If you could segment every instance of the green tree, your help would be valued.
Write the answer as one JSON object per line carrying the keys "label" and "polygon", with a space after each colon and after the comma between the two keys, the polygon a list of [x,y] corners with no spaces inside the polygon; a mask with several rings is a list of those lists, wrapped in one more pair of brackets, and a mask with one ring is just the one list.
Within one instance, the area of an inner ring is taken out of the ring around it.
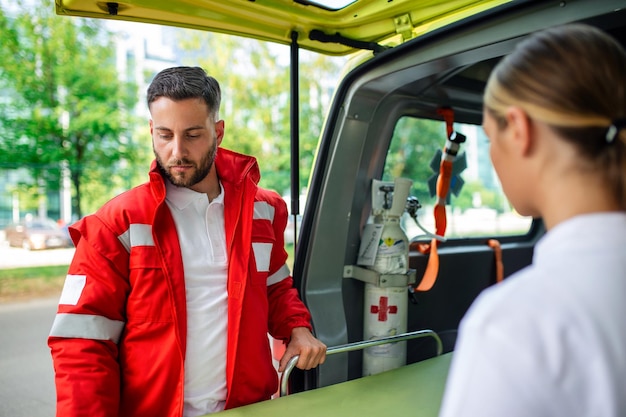
{"label": "green tree", "polygon": [[442,149],[445,143],[446,133],[444,121],[421,119],[410,117],[402,117],[396,124],[384,168],[383,180],[390,181],[398,177],[413,179],[411,194],[417,198],[422,205],[434,204],[434,198],[430,194],[428,179],[436,173],[430,168],[431,162],[437,151]]}
{"label": "green tree", "polygon": [[11,10],[0,8],[0,52],[4,59],[0,63],[0,89],[5,97],[0,106],[0,166],[9,167],[25,166],[30,169],[34,184],[39,190],[44,182],[49,190],[59,190],[62,164],[68,164],[73,188],[73,213],[82,217],[82,196],[84,180],[96,174],[101,187],[112,188],[119,177],[120,162],[132,160],[135,154],[135,146],[129,138],[130,112],[136,100],[136,86],[118,80],[112,38],[99,20],[62,17],[56,16],[46,0],[35,6],[18,1],[11,3]]}
{"label": "green tree", "polygon": [[[226,121],[226,134],[222,146],[258,157],[262,174],[262,185],[282,193],[290,191],[290,80],[288,56],[289,48],[245,38],[187,30],[179,35],[179,44],[186,53],[185,64],[202,66],[219,81],[223,91],[223,100],[220,117]],[[333,79],[321,79],[319,74],[338,74],[342,60],[301,51],[300,56],[300,188],[305,187],[312,169],[313,159],[334,84]]]}
{"label": "green tree", "polygon": [[464,184],[463,191],[455,200],[455,206],[464,210],[470,208],[475,207],[475,198],[478,197],[479,208],[482,206],[492,208],[497,208],[499,212],[502,212],[502,204],[499,200],[500,194],[494,190],[487,189],[481,181],[477,180],[475,181],[470,181]]}
{"label": "green tree", "polygon": [[[318,143],[326,118],[329,109],[332,96],[335,90],[338,76],[347,58],[339,59],[303,51],[301,55],[300,80],[300,150],[301,188],[307,185],[313,166]],[[319,74],[330,74],[334,77],[327,79],[320,79]]]}
{"label": "green tree", "polygon": [[[417,198],[423,206],[436,204],[436,197],[431,195],[429,181],[433,176],[438,175],[438,161],[436,161],[437,172],[434,172],[431,163],[437,152],[442,150],[445,143],[446,131],[444,120],[435,120],[421,119],[407,116],[399,119],[396,125],[385,163],[383,180],[390,181],[397,177],[403,177],[413,179],[411,194]],[[506,199],[498,188],[488,188],[481,179],[472,181],[465,181],[458,196],[451,192],[450,207],[456,209],[465,210],[476,206],[489,207],[494,207],[501,211],[507,210]],[[463,156],[466,145],[462,145],[459,157]],[[463,179],[463,171],[459,174]]]}

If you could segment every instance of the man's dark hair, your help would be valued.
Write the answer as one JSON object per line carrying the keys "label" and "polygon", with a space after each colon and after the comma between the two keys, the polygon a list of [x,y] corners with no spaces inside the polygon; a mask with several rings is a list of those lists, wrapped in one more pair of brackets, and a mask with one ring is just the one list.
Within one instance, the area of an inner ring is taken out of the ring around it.
{"label": "man's dark hair", "polygon": [[175,101],[193,98],[202,98],[207,105],[209,112],[214,118],[214,120],[218,120],[221,97],[221,92],[219,84],[216,79],[208,75],[203,68],[197,67],[180,66],[164,69],[155,76],[147,90],[147,100],[148,108],[158,97],[165,97]]}

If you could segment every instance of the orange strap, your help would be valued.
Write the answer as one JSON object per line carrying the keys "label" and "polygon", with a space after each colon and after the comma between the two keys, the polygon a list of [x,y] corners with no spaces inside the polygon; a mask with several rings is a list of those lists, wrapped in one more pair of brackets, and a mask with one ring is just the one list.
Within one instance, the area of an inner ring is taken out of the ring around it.
{"label": "orange strap", "polygon": [[444,120],[446,124],[446,129],[447,137],[450,137],[452,135],[453,131],[454,115],[454,110],[448,107],[442,107],[437,109],[437,113],[443,116]]}
{"label": "orange strap", "polygon": [[[415,249],[424,254],[430,254],[423,278],[414,290],[423,292],[428,291],[432,288],[437,278],[439,266],[439,259],[437,251],[437,240],[433,239],[430,244],[416,244],[412,245],[412,249]],[[504,269],[502,257],[502,249],[499,241],[495,239],[490,239],[486,242],[488,246],[493,249],[494,255],[496,274],[496,283],[502,282],[504,278]]]}
{"label": "orange strap", "polygon": [[[446,212],[445,205],[451,182],[453,165],[452,160],[446,158],[446,149],[444,144],[444,151],[442,154],[440,165],[440,171],[437,179],[436,188],[436,193],[437,201],[434,208],[434,213],[436,233],[441,236],[445,235],[447,224]],[[438,108],[437,113],[443,116],[446,126],[446,143],[453,133],[454,113],[451,108]]]}
{"label": "orange strap", "polygon": [[430,245],[422,245],[425,247],[423,249],[431,253],[430,254],[426,268],[422,279],[415,289],[417,291],[425,292],[430,290],[434,285],[436,281],[438,275],[439,263],[439,259],[437,251],[437,240],[433,238]]}
{"label": "orange strap", "polygon": [[443,161],[441,165],[440,173],[437,182],[437,198],[438,200],[434,207],[435,233],[440,236],[444,236],[446,231],[447,226],[446,205],[445,207],[446,197],[449,189],[452,169],[452,163],[448,161]]}
{"label": "orange strap", "polygon": [[[445,158],[445,147],[440,164],[440,171],[437,179],[436,188],[436,193],[437,201],[434,207],[435,231],[437,235],[444,236],[447,226],[446,205],[446,198],[449,191],[452,175],[453,162]],[[439,264],[439,259],[437,251],[438,241],[433,238],[430,244],[417,244],[417,249],[424,254],[430,254],[426,268],[422,279],[415,289],[417,291],[429,291],[434,285],[438,276]],[[450,138],[453,132],[454,114],[452,108],[438,108],[437,113],[443,116],[446,126],[447,138]]]}
{"label": "orange strap", "polygon": [[502,281],[504,277],[504,270],[502,258],[502,253],[501,246],[499,241],[495,239],[490,239],[486,242],[488,246],[493,249],[494,253],[495,264],[496,272],[496,284]]}

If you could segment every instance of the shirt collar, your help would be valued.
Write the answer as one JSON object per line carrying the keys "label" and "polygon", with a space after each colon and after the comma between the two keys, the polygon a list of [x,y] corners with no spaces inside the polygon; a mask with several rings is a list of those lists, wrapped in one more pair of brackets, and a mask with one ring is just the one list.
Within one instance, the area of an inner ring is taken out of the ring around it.
{"label": "shirt collar", "polygon": [[[166,200],[175,206],[177,209],[182,210],[184,209],[197,200],[206,201],[207,206],[209,203],[207,194],[203,193],[200,193],[186,187],[180,187],[173,184],[169,179],[165,178],[166,192]],[[224,193],[222,184],[219,181],[220,191],[218,196],[211,201],[210,203],[223,204],[224,200]]]}

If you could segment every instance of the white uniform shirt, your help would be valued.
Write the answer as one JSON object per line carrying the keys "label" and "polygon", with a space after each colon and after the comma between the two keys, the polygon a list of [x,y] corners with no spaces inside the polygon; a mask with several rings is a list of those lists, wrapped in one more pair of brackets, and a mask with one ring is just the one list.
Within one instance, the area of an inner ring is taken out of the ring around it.
{"label": "white uniform shirt", "polygon": [[219,196],[209,203],[207,195],[182,187],[177,187],[166,180],[166,201],[174,218],[181,247],[185,279],[187,306],[187,345],[185,362],[184,417],[193,417],[224,410],[226,396],[227,301],[227,256],[224,224],[223,187]]}
{"label": "white uniform shirt", "polygon": [[576,217],[558,225],[546,234],[536,246],[533,264],[501,283],[484,291],[474,303],[461,323],[458,342],[453,357],[440,416],[445,417],[585,416],[626,417],[626,213],[599,213]]}

